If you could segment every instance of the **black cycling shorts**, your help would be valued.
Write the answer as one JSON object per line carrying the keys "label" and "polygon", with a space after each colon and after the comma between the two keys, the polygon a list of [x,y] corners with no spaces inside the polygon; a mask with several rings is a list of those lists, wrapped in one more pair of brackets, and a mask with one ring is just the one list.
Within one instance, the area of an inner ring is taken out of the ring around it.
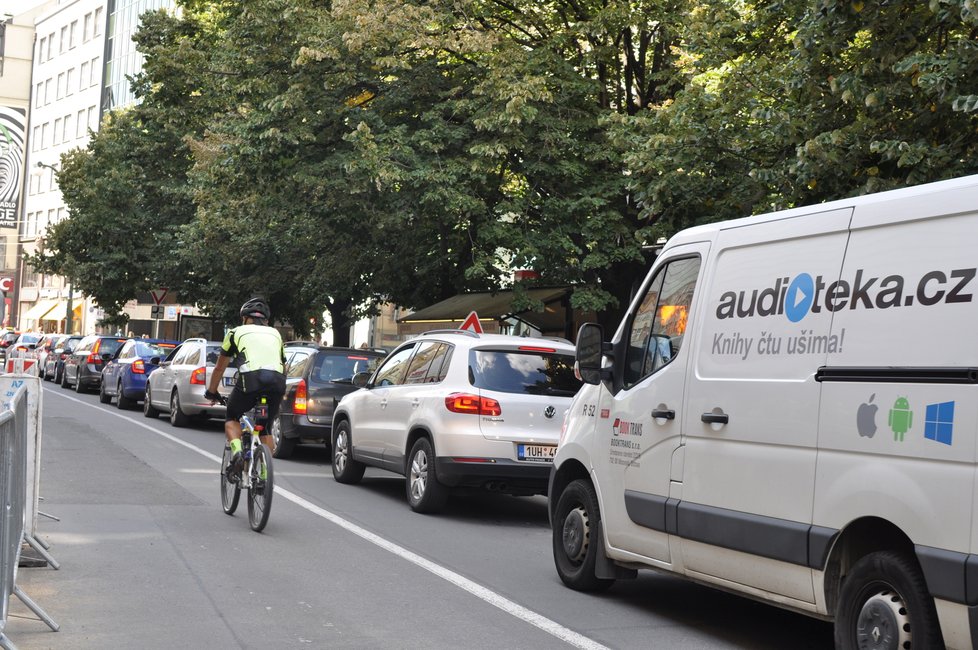
{"label": "black cycling shorts", "polygon": [[285,393],[286,382],[284,374],[270,370],[258,370],[240,374],[237,382],[228,399],[226,409],[226,421],[237,421],[243,415],[255,407],[262,395],[267,397],[268,424],[272,422],[279,410],[281,400]]}

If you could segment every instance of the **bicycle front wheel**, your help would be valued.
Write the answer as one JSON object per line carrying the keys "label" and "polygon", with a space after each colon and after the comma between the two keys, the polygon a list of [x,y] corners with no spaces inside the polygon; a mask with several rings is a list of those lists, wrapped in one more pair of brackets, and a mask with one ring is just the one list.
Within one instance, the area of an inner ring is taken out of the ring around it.
{"label": "bicycle front wheel", "polygon": [[224,452],[220,468],[221,496],[223,509],[226,514],[232,515],[235,511],[239,502],[241,488],[237,482],[229,479],[227,475],[226,469],[230,463],[232,453],[229,445],[225,445]]}
{"label": "bicycle front wheel", "polygon": [[249,519],[251,527],[254,531],[259,532],[266,526],[269,517],[274,485],[271,450],[264,444],[260,444],[256,449],[252,464],[252,470],[249,476],[248,505]]}

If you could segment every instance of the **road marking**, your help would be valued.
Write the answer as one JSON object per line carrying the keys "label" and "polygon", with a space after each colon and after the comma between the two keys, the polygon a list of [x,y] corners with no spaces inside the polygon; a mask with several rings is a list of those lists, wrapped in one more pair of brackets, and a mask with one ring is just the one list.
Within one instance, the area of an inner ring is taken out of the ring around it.
{"label": "road marking", "polygon": [[[465,577],[419,555],[301,497],[279,486],[274,486],[275,493],[316,515],[403,559],[408,561],[513,616],[575,647],[585,650],[609,650],[607,647],[519,604]],[[221,458],[194,445],[133,418],[95,404],[51,390],[45,390],[50,393],[118,417],[197,453],[213,462],[220,463]]]}

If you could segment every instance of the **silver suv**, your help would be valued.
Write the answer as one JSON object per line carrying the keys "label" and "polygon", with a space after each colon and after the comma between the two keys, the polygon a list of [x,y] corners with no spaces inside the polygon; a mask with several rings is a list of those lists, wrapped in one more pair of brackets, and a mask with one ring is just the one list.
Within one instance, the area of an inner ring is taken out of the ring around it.
{"label": "silver suv", "polygon": [[[221,342],[206,340],[202,338],[189,338],[173,350],[147,378],[143,412],[147,418],[157,418],[162,411],[168,413],[170,422],[175,427],[187,427],[192,417],[224,417],[225,407],[219,403],[212,403],[203,397],[221,348]],[[229,395],[233,386],[236,368],[228,367],[218,391],[223,395]]]}
{"label": "silver suv", "polygon": [[575,347],[568,341],[443,330],[428,332],[396,348],[372,375],[357,375],[353,382],[363,388],[343,397],[335,411],[332,428],[333,476],[340,483],[359,483],[367,465],[405,475],[408,504],[416,512],[436,512],[444,505],[451,487],[481,488],[517,495],[546,494],[547,482],[566,410],[581,384],[574,374]]}

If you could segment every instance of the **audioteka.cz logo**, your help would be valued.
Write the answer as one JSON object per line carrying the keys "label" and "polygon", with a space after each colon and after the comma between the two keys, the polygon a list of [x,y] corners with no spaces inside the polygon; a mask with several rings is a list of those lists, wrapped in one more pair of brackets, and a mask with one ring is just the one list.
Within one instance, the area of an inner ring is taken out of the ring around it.
{"label": "audioteka.cz logo", "polygon": [[858,269],[851,280],[840,279],[828,282],[821,275],[813,276],[805,272],[792,277],[778,277],[768,288],[723,292],[715,312],[718,319],[761,317],[783,315],[792,323],[801,322],[809,313],[834,312],[846,309],[885,309],[917,305],[930,306],[940,304],[967,303],[972,301],[972,293],[966,291],[978,271],[975,267],[948,271],[934,270],[925,274],[915,282],[909,282],[901,275],[895,274],[882,277],[869,275],[864,269]]}

